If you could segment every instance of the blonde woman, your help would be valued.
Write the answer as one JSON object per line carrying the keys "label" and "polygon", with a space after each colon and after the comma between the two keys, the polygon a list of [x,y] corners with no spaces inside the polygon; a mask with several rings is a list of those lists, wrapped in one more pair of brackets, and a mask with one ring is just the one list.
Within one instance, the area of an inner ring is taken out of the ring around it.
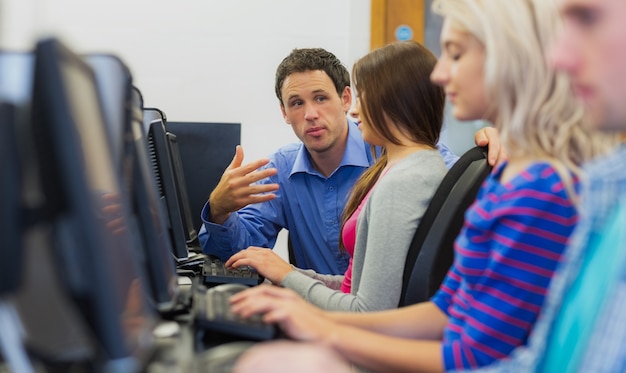
{"label": "blonde woman", "polygon": [[[303,303],[286,290],[269,287],[259,287],[233,297],[233,309],[244,316],[260,312],[268,322],[276,322],[291,338],[309,342],[310,348],[326,351],[331,356],[340,356],[346,370],[352,365],[380,372],[409,371],[446,371],[482,367],[507,357],[514,348],[524,344],[543,304],[549,283],[578,219],[576,204],[580,164],[595,154],[596,142],[583,125],[583,114],[570,90],[570,83],[565,75],[554,72],[548,65],[545,53],[559,26],[559,18],[552,2],[540,0],[435,0],[433,10],[445,18],[441,38],[442,54],[431,76],[432,80],[444,88],[448,99],[454,105],[453,114],[459,120],[488,119],[500,132],[509,159],[495,168],[484,184],[476,201],[467,212],[465,225],[455,243],[455,261],[438,293],[428,302],[395,310],[366,314],[333,313],[321,311]],[[284,354],[290,344],[284,344],[282,349],[273,349],[270,344],[253,349],[241,360],[238,370],[243,372],[253,364],[257,373],[275,352]]]}

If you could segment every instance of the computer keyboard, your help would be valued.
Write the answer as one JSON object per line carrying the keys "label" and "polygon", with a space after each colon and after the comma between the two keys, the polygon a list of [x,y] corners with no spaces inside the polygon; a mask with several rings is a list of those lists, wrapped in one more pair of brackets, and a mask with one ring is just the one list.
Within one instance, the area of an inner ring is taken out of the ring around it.
{"label": "computer keyboard", "polygon": [[193,306],[194,316],[196,329],[215,332],[248,340],[266,340],[275,338],[277,335],[277,326],[263,322],[261,315],[255,315],[249,318],[244,319],[232,312],[230,307],[229,298],[236,293],[250,287],[242,284],[229,283],[218,285],[208,289],[203,286],[198,286],[194,292]]}
{"label": "computer keyboard", "polygon": [[201,275],[202,275],[204,284],[209,285],[232,283],[242,284],[252,286],[257,285],[264,281],[264,277],[260,275],[255,270],[245,266],[237,268],[227,268],[224,262],[218,258],[213,256],[208,256],[207,260],[204,262]]}

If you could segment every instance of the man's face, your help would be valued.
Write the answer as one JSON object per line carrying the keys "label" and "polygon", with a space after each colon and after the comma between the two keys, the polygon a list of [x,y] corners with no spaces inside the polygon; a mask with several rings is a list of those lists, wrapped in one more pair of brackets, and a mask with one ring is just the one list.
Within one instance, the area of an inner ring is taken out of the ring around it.
{"label": "man's face", "polygon": [[[344,145],[347,134],[347,121],[346,114],[350,107],[352,100],[350,87],[346,87],[339,97],[333,82],[322,69],[290,74],[285,80],[281,89],[283,100],[281,109],[286,122],[292,126],[294,132],[313,156],[323,153],[328,153]],[[339,154],[343,155],[343,148]]]}
{"label": "man's face", "polygon": [[626,0],[557,0],[565,23],[563,31],[557,40],[552,51],[552,62],[555,67],[568,73],[572,79],[574,91],[587,108],[590,121],[597,128],[611,130],[626,128]]}

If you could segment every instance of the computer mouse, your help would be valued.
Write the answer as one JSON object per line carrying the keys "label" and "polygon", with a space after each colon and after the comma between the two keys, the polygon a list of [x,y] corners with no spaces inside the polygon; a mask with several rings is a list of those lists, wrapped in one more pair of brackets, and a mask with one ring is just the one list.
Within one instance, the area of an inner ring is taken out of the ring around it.
{"label": "computer mouse", "polygon": [[168,338],[176,336],[180,333],[180,326],[177,322],[171,321],[167,321],[161,323],[154,328],[153,332],[154,336],[158,338]]}

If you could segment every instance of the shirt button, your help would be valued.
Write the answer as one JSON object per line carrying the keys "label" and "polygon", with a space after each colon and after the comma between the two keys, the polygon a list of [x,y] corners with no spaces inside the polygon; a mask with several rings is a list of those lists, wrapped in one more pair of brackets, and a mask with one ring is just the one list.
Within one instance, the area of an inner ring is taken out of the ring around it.
{"label": "shirt button", "polygon": [[329,187],[329,190],[332,191],[334,190],[334,187],[330,186],[332,187]]}

